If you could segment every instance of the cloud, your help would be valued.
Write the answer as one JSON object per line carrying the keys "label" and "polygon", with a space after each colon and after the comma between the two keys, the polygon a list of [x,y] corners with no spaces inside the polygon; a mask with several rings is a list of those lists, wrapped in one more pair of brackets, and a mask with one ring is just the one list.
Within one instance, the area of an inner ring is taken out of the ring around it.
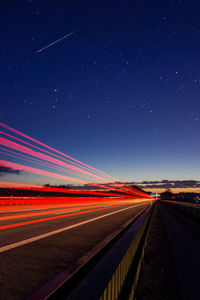
{"label": "cloud", "polygon": [[128,184],[135,184],[140,187],[143,188],[195,188],[200,187],[200,181],[192,180],[163,180],[159,181],[145,181],[134,183],[132,182]]}
{"label": "cloud", "polygon": [[15,174],[20,175],[21,173],[21,171],[6,167],[2,167],[1,165],[0,170],[0,176],[4,176],[8,174]]}

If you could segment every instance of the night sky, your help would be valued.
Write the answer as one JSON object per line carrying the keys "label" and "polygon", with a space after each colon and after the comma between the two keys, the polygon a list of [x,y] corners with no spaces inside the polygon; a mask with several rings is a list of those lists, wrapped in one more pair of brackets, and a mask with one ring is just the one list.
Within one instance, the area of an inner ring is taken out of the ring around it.
{"label": "night sky", "polygon": [[[151,1],[44,1],[28,0],[30,1],[0,1],[1,53],[1,85],[0,120],[5,123],[57,149],[124,181],[158,180],[167,179],[175,180],[188,179],[199,179],[200,159],[200,7],[200,1],[185,0]],[[61,41],[37,53],[37,51],[72,32],[75,32]]]}

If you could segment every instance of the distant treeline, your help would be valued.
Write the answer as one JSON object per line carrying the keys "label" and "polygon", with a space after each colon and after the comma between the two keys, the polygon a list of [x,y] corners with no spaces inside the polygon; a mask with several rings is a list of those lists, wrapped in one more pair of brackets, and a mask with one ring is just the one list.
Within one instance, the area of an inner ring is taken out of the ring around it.
{"label": "distant treeline", "polygon": [[162,193],[161,194],[161,200],[165,200],[180,201],[191,203],[200,203],[200,193],[185,193],[173,194],[170,190]]}

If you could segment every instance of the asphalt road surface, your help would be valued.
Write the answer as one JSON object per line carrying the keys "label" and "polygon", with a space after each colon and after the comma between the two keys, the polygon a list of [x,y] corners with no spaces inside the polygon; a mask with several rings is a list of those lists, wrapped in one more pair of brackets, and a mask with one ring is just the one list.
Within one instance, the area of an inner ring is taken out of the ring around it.
{"label": "asphalt road surface", "polygon": [[66,202],[50,204],[27,205],[11,206],[0,206],[0,300],[16,299],[24,299],[40,287],[46,282],[64,270],[72,270],[74,265],[78,266],[78,262],[82,262],[87,253],[91,250],[110,234],[125,223],[140,211],[149,205],[149,200],[142,200],[111,198],[78,198],[72,201],[65,198]]}

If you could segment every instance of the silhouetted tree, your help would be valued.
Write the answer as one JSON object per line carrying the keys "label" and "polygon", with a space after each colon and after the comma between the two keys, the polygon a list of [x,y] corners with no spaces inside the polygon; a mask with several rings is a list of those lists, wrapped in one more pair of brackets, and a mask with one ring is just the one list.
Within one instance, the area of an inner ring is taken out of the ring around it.
{"label": "silhouetted tree", "polygon": [[173,194],[169,188],[167,188],[165,192],[161,193],[161,195],[160,199],[163,200],[171,200],[173,195]]}

